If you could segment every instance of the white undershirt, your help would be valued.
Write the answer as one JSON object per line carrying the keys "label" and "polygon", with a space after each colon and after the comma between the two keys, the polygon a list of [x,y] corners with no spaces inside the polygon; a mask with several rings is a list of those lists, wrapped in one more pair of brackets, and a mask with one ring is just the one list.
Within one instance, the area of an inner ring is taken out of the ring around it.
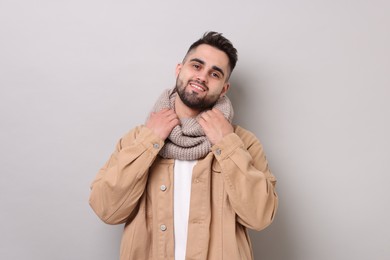
{"label": "white undershirt", "polygon": [[184,260],[186,252],[187,236],[188,224],[189,212],[192,174],[193,168],[197,161],[189,161],[175,160],[174,169],[174,226],[175,256],[175,260]]}

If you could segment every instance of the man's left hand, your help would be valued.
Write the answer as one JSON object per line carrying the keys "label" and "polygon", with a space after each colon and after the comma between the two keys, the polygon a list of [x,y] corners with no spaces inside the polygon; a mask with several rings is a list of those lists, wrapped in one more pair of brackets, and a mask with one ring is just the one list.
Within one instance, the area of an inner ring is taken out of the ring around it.
{"label": "man's left hand", "polygon": [[226,135],[234,132],[233,126],[229,122],[219,110],[214,108],[214,109],[203,112],[198,119],[198,121],[212,145],[217,143],[222,140],[222,138]]}

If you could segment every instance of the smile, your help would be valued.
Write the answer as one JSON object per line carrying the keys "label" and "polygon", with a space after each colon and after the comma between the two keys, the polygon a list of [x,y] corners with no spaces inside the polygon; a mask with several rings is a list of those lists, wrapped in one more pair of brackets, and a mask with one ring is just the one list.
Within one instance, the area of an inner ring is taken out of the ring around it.
{"label": "smile", "polygon": [[198,84],[193,83],[189,83],[190,86],[196,90],[203,92],[205,92],[207,88],[205,86]]}

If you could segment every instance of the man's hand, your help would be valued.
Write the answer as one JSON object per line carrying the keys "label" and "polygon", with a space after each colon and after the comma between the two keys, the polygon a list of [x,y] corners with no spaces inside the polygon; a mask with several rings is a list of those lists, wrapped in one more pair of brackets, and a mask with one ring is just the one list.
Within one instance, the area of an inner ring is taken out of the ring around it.
{"label": "man's hand", "polygon": [[170,109],[163,109],[162,111],[156,112],[151,113],[149,118],[146,123],[146,127],[150,129],[163,140],[165,140],[169,135],[174,127],[180,124],[180,121],[174,110]]}
{"label": "man's hand", "polygon": [[222,140],[222,138],[226,135],[234,132],[234,131],[233,127],[219,110],[214,108],[214,109],[202,113],[198,120],[199,123],[203,129],[207,137],[210,141],[213,146],[215,144]]}

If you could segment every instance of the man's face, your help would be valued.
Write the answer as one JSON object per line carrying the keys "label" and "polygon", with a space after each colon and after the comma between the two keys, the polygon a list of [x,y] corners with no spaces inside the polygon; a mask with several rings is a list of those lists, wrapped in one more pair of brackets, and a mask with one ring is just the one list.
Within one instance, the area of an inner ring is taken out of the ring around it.
{"label": "man's face", "polygon": [[183,63],[179,64],[176,69],[176,89],[179,96],[183,103],[190,108],[198,110],[203,110],[212,107],[216,102],[220,96],[226,93],[229,87],[227,80],[229,76],[229,60],[227,55],[222,51],[209,45],[203,44],[188,53]]}

